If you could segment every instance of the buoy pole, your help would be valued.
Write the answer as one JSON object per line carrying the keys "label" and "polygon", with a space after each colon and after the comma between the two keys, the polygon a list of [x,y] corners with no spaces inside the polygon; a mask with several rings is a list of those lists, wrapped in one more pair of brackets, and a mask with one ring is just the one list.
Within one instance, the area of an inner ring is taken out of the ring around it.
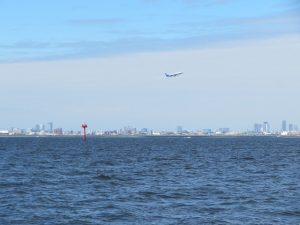
{"label": "buoy pole", "polygon": [[86,141],[86,132],[87,124],[85,123],[82,124],[83,132],[83,140]]}

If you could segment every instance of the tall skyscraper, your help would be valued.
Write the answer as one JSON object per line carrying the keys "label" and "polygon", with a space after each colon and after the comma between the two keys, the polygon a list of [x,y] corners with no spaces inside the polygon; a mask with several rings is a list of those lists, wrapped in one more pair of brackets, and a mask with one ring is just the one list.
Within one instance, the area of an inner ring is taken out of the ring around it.
{"label": "tall skyscraper", "polygon": [[294,127],[294,131],[298,131],[298,125],[295,125],[295,123],[293,129]]}
{"label": "tall skyscraper", "polygon": [[262,124],[260,124],[256,123],[255,125],[254,123],[254,132],[257,133],[261,133],[262,131]]}
{"label": "tall skyscraper", "polygon": [[270,126],[268,122],[266,120],[263,124],[263,132],[266,133],[270,133]]}
{"label": "tall skyscraper", "polygon": [[288,121],[284,120],[282,122],[282,131],[287,131],[287,122]]}
{"label": "tall skyscraper", "polygon": [[47,130],[51,133],[53,133],[53,122],[49,122],[48,124],[49,126],[49,130]]}
{"label": "tall skyscraper", "polygon": [[177,126],[177,134],[182,134],[183,131],[182,126]]}
{"label": "tall skyscraper", "polygon": [[36,124],[34,130],[36,132],[40,132],[40,125],[38,124]]}
{"label": "tall skyscraper", "polygon": [[289,124],[289,132],[294,131],[294,127],[293,124]]}

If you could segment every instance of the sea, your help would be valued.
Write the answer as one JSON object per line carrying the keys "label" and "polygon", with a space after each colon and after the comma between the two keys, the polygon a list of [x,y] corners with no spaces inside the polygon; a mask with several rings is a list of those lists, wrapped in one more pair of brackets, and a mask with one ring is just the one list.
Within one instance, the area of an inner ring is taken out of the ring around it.
{"label": "sea", "polygon": [[34,224],[38,225],[67,224],[75,225],[94,224],[202,224],[265,224],[300,225],[300,138],[263,137],[186,137],[89,137],[85,143],[80,137],[0,137],[0,224]]}

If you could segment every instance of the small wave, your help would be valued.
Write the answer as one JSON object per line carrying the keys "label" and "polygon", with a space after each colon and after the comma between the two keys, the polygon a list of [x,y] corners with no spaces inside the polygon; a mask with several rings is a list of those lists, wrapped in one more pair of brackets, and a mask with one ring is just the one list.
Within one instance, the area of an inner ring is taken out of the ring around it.
{"label": "small wave", "polygon": [[134,217],[135,219],[135,214],[131,212],[127,211],[118,211],[120,212],[110,213],[102,213],[103,221],[106,222],[112,223],[125,224],[125,222],[123,221],[132,220]]}
{"label": "small wave", "polygon": [[279,215],[284,216],[299,216],[300,214],[300,210],[288,210],[284,211],[275,212],[273,213]]}
{"label": "small wave", "polygon": [[99,161],[95,161],[90,164],[93,166],[97,166],[102,165],[100,166],[104,165],[113,166],[114,165],[113,161],[107,160],[97,160]]}
{"label": "small wave", "polygon": [[97,179],[104,180],[111,180],[112,178],[112,176],[107,175],[97,172],[96,177]]}
{"label": "small wave", "polygon": [[248,160],[251,161],[255,160],[255,158],[247,156],[240,159],[244,160]]}
{"label": "small wave", "polygon": [[152,197],[158,195],[158,193],[150,191],[142,191],[144,192],[140,192],[139,194],[145,197]]}
{"label": "small wave", "polygon": [[180,199],[189,197],[187,194],[175,192],[171,192],[173,193],[159,194],[158,195],[159,197],[163,199]]}

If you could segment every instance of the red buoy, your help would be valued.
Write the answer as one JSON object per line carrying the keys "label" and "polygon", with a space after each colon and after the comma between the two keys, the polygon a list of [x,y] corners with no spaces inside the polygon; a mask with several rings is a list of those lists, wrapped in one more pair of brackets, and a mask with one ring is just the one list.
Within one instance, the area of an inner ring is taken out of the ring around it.
{"label": "red buoy", "polygon": [[86,140],[86,131],[87,125],[88,124],[84,123],[83,122],[82,127],[84,130],[83,137],[85,142]]}

